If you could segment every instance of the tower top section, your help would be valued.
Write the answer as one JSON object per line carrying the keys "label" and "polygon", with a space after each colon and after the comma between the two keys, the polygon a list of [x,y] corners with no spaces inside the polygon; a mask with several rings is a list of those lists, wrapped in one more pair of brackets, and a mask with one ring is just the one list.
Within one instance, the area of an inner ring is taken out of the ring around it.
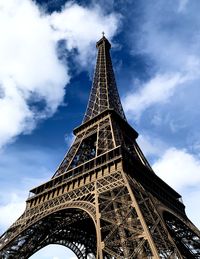
{"label": "tower top section", "polygon": [[110,43],[104,35],[105,35],[103,31],[102,34],[103,36],[102,37],[96,44],[97,49],[103,44],[105,44],[109,51],[111,47],[111,44]]}
{"label": "tower top section", "polygon": [[111,59],[110,55],[110,51],[111,45],[104,35],[102,32],[103,36],[96,44],[98,51],[96,65],[93,81],[92,87],[88,104],[84,118],[83,123],[91,119],[105,110],[112,109],[116,112],[125,120],[126,120],[124,112],[122,106],[117,88]]}

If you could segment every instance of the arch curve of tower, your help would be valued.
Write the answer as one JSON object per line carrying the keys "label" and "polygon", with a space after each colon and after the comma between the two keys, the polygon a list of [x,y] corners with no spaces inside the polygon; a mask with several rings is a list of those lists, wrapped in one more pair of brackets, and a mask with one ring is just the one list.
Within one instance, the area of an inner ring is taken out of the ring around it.
{"label": "arch curve of tower", "polygon": [[[13,238],[23,239],[30,238],[30,243],[32,244],[37,243],[37,246],[33,247],[33,245],[29,247],[29,245],[26,240],[26,247],[18,247],[18,251],[23,250],[25,251],[21,254],[16,254],[14,258],[19,259],[17,258],[23,259],[28,258],[44,247],[51,244],[59,244],[64,246],[72,250],[76,255],[78,259],[86,258],[86,252],[91,253],[96,255],[96,242],[97,242],[96,238],[97,234],[96,233],[97,229],[96,224],[94,217],[94,205],[88,202],[84,201],[72,201],[64,206],[60,206],[55,209],[47,211],[43,214],[39,214],[34,216],[24,228],[20,231]],[[35,236],[41,236],[41,242],[34,242]],[[91,230],[87,233],[88,228]],[[91,251],[85,251],[89,249]]]}

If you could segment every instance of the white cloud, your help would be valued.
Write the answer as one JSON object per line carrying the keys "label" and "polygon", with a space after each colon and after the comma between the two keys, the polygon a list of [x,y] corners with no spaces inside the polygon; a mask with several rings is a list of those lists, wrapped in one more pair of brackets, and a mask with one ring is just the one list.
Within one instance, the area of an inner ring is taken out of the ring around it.
{"label": "white cloud", "polygon": [[[6,229],[7,228],[12,224],[13,224],[16,219],[22,214],[25,208],[25,200],[27,197],[21,195],[22,193],[19,195],[15,193],[9,193],[7,196],[7,203],[5,204],[0,204],[0,229],[1,231]],[[1,193],[0,196],[1,198]]]}
{"label": "white cloud", "polygon": [[168,183],[176,189],[180,190],[183,188],[188,187],[192,187],[197,185],[200,184],[200,162],[196,157],[189,153],[185,150],[180,150],[175,148],[171,148],[167,150],[166,151],[162,157],[153,165],[154,170]]}
{"label": "white cloud", "polygon": [[153,166],[154,171],[166,182],[176,190],[183,196],[183,200],[186,206],[186,210],[192,221],[200,227],[199,212],[198,205],[200,198],[200,160],[192,154],[183,149],[184,150],[180,150],[175,148],[168,148],[161,158],[156,161]]}
{"label": "white cloud", "polygon": [[137,92],[132,93],[128,93],[123,100],[123,106],[126,112],[127,116],[131,118],[133,114],[134,118],[135,119],[139,119],[140,116],[144,110],[155,104],[166,102],[174,93],[177,87],[187,80],[187,78],[178,73],[176,74],[159,74],[142,86],[141,86]]}
{"label": "white cloud", "polygon": [[[147,61],[147,66],[149,66],[148,72],[151,71],[151,75],[147,82],[140,82],[136,88],[133,84],[134,92],[129,92],[123,100],[125,109],[130,116],[135,115],[138,119],[148,108],[153,107],[155,112],[158,107],[156,104],[162,104],[168,101],[177,102],[186,89],[194,88],[194,84],[198,85],[200,82],[200,59],[199,57],[200,45],[198,44],[200,36],[198,25],[200,21],[198,10],[200,5],[196,0],[195,2],[183,0],[169,0],[166,4],[162,1],[153,1],[150,2],[142,1],[143,12],[138,22],[140,25],[138,30],[131,34],[132,40],[134,44],[133,54],[142,54]],[[195,94],[188,99],[184,100],[181,106],[186,105],[191,102],[195,98]],[[164,112],[170,109],[170,106],[165,106]],[[150,66],[147,60],[151,61]]]}
{"label": "white cloud", "polygon": [[156,137],[154,136],[150,136],[146,134],[140,134],[137,140],[137,142],[139,145],[141,149],[147,157],[150,156],[158,157],[162,155],[166,149],[166,144],[160,140]]}
{"label": "white cloud", "polygon": [[[0,34],[3,35],[0,45],[0,85],[1,89],[0,108],[0,115],[1,119],[0,126],[0,147],[11,140],[17,135],[28,130],[30,130],[34,127],[38,116],[47,116],[55,112],[58,105],[62,102],[64,94],[64,85],[68,82],[69,78],[67,71],[59,61],[56,54],[56,43],[52,37],[52,32],[47,20],[43,17],[35,4],[31,1],[26,0],[18,1],[9,0],[0,4]],[[28,102],[38,102],[45,101],[44,109],[40,112],[31,108]]]}
{"label": "white cloud", "polygon": [[49,17],[50,23],[53,27],[55,31],[55,36],[57,40],[61,38],[67,39],[66,44],[68,50],[75,48],[77,48],[79,52],[79,60],[82,65],[88,65],[89,61],[93,61],[94,49],[94,45],[97,40],[101,37],[101,33],[104,31],[106,36],[110,39],[113,37],[117,30],[119,25],[120,15],[115,13],[110,14],[105,16],[102,11],[97,5],[93,8],[84,8],[72,2],[68,2],[65,6],[61,14],[56,12]]}
{"label": "white cloud", "polygon": [[58,57],[57,46],[58,41],[63,39],[66,40],[66,48],[70,51],[75,47],[78,51],[77,60],[83,64],[89,64],[90,45],[94,50],[95,42],[100,36],[103,29],[110,38],[115,34],[118,27],[118,17],[116,14],[104,15],[98,7],[92,8],[82,7],[72,2],[64,7],[62,12],[50,14],[44,14],[32,0],[9,0],[0,2],[0,34],[2,35],[0,43],[0,147],[13,140],[17,136],[22,133],[30,132],[36,126],[38,119],[43,119],[54,114],[58,106],[62,103],[64,96],[64,87],[68,83],[70,78],[67,65],[62,64]]}

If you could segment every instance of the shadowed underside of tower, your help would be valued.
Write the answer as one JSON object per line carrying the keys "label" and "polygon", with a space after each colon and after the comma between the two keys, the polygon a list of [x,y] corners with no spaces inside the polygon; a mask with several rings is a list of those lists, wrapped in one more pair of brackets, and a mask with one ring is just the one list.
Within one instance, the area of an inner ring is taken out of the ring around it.
{"label": "shadowed underside of tower", "polygon": [[93,258],[104,259],[134,259],[157,258],[187,259],[200,258],[200,232],[185,215],[185,207],[181,201],[181,196],[157,176],[153,171],[136,142],[138,134],[127,122],[122,107],[117,89],[109,51],[111,46],[108,40],[104,36],[97,43],[98,53],[92,88],[87,108],[82,124],[74,130],[75,140],[53,176],[50,180],[32,189],[26,203],[26,210],[17,221],[0,237],[0,258],[11,259],[23,259],[28,258],[38,250],[50,244],[60,244],[71,249],[79,259]]}

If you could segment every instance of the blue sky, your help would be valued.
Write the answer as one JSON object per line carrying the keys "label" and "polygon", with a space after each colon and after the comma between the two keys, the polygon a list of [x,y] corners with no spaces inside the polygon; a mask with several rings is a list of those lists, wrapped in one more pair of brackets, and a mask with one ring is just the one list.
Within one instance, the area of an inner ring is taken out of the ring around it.
{"label": "blue sky", "polygon": [[[95,45],[103,30],[112,44],[112,59],[119,91],[128,121],[140,134],[138,142],[157,174],[182,194],[189,218],[200,228],[199,210],[200,190],[200,89],[200,19],[199,15],[200,5],[199,0],[151,0],[81,1],[8,0],[0,3],[0,32],[3,36],[0,43],[0,207],[0,231],[3,232],[23,211],[29,189],[50,178],[61,161],[72,140],[72,130],[81,123],[86,107],[92,79],[96,52]],[[68,250],[49,246],[47,250],[41,250],[31,258],[47,259],[75,258]]]}

